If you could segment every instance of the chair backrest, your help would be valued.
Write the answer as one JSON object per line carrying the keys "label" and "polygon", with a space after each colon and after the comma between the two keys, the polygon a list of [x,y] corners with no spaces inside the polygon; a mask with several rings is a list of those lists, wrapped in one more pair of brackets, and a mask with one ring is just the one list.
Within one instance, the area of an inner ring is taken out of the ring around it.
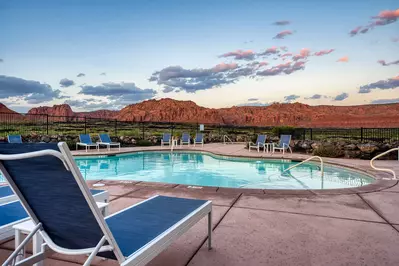
{"label": "chair backrest", "polygon": [[261,145],[265,144],[267,136],[265,135],[258,135],[257,139],[255,144],[263,144]]}
{"label": "chair backrest", "polygon": [[71,171],[67,170],[63,162],[55,156],[49,155],[12,160],[9,159],[10,155],[41,151],[46,150],[59,151],[57,144],[4,144],[0,145],[0,169],[7,180],[12,187],[33,220],[42,223],[43,229],[54,243],[61,247],[71,249],[79,249],[95,247],[104,234],[94,213],[90,207],[79,185]]}
{"label": "chair backrest", "polygon": [[187,133],[183,133],[182,136],[182,141],[185,142],[189,142],[190,140],[190,135]]}
{"label": "chair backrest", "polygon": [[105,133],[101,134],[99,134],[100,141],[104,143],[110,143],[112,142],[109,135]]}
{"label": "chair backrest", "polygon": [[203,141],[203,133],[197,133],[196,136],[195,140],[196,142],[200,142]]}
{"label": "chair backrest", "polygon": [[23,143],[22,140],[22,139],[21,135],[8,135],[8,143]]}
{"label": "chair backrest", "polygon": [[169,133],[163,133],[163,139],[161,139],[165,142],[169,142],[171,138],[171,134]]}
{"label": "chair backrest", "polygon": [[287,145],[289,145],[291,141],[291,135],[281,135],[280,138],[279,146],[282,148],[284,147],[282,146],[287,147]]}
{"label": "chair backrest", "polygon": [[89,134],[80,134],[79,137],[81,143],[89,144],[93,144],[93,143]]}

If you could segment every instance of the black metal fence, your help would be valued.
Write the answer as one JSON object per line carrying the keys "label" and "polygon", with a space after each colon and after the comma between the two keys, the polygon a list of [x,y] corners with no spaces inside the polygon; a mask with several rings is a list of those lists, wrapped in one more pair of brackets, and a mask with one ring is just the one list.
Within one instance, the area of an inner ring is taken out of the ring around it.
{"label": "black metal fence", "polygon": [[[40,135],[76,135],[84,133],[95,133],[106,132],[113,136],[130,136],[139,139],[147,139],[152,136],[159,136],[168,131],[175,135],[179,135],[184,132],[195,134],[199,129],[199,123],[148,122],[131,122],[106,119],[71,116],[58,116],[31,114],[22,114],[0,113],[0,136],[4,137],[11,134],[20,134],[24,136],[33,134]],[[259,133],[277,136],[281,134],[289,134],[293,135],[293,139],[308,140],[351,140],[388,142],[399,141],[399,128],[304,128],[282,127],[262,127],[246,126],[205,124],[204,134],[213,141],[223,141],[224,134],[237,141],[246,141]]]}

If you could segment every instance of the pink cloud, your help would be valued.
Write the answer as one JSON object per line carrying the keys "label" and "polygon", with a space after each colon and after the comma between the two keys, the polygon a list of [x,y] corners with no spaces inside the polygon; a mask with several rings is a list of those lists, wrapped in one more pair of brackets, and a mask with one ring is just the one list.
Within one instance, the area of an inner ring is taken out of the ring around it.
{"label": "pink cloud", "polygon": [[345,62],[345,63],[349,61],[349,60],[348,56],[345,56],[340,58],[336,61],[339,62]]}
{"label": "pink cloud", "polygon": [[286,53],[282,55],[280,56],[282,57],[288,57],[294,55],[291,53]]}
{"label": "pink cloud", "polygon": [[235,51],[226,53],[218,57],[234,57],[234,59],[239,60],[253,60],[255,55],[255,53],[251,50],[247,50],[245,51],[241,50],[237,50]]}
{"label": "pink cloud", "polygon": [[363,27],[359,26],[349,32],[350,35],[353,36],[357,35],[360,30],[360,29]]}
{"label": "pink cloud", "polygon": [[310,49],[306,48],[302,48],[299,53],[299,54],[296,55],[291,58],[295,61],[302,59],[306,59],[310,54]]}
{"label": "pink cloud", "polygon": [[273,39],[284,39],[286,36],[294,34],[293,33],[293,32],[289,30],[284,30],[286,31],[283,31],[277,34]]}
{"label": "pink cloud", "polygon": [[266,49],[265,52],[258,54],[261,55],[267,55],[278,54],[279,52],[279,48],[275,46],[272,46],[274,47],[268,48]]}
{"label": "pink cloud", "polygon": [[395,37],[391,39],[393,43],[394,42],[399,42],[399,37]]}
{"label": "pink cloud", "polygon": [[218,64],[214,67],[211,69],[215,72],[224,72],[224,71],[236,69],[238,66],[238,64],[234,63],[221,63],[219,64]]}
{"label": "pink cloud", "polygon": [[372,18],[389,19],[395,19],[399,18],[399,9],[395,9],[397,10],[389,10],[381,11],[378,16]]}
{"label": "pink cloud", "polygon": [[336,49],[330,49],[326,50],[322,50],[314,53],[315,56],[321,56],[329,54],[335,50]]}

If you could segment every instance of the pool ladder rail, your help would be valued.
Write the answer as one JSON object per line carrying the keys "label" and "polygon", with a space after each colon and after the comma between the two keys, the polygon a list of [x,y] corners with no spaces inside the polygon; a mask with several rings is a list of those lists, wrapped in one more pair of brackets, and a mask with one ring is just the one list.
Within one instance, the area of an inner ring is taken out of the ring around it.
{"label": "pool ladder rail", "polygon": [[233,144],[233,142],[227,135],[223,135],[223,142],[225,146],[227,143],[226,139],[227,140],[232,144]]}
{"label": "pool ladder rail", "polygon": [[298,166],[303,164],[304,163],[313,159],[318,159],[320,160],[321,168],[320,166],[321,176],[323,179],[324,175],[324,164],[323,159],[319,156],[312,156],[307,159],[286,169],[281,173],[284,173]]}
{"label": "pool ladder rail", "polygon": [[374,157],[370,160],[370,165],[374,170],[386,172],[391,173],[393,175],[393,179],[396,180],[397,180],[395,171],[394,171],[391,169],[383,168],[379,168],[374,166],[374,160],[375,160],[393,151],[398,151],[398,161],[399,159],[399,147],[397,148],[393,148],[378,155]]}

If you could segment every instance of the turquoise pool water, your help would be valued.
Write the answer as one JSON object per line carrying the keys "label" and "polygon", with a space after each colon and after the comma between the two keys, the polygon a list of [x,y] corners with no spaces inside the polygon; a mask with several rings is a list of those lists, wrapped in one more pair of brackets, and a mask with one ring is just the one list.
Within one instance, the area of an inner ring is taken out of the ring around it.
{"label": "turquoise pool water", "polygon": [[76,162],[83,176],[87,180],[99,179],[110,180],[125,180],[172,183],[199,186],[207,186],[241,188],[288,189],[325,189],[355,187],[372,183],[373,179],[360,173],[339,167],[325,166],[324,173],[324,178],[321,178],[321,171],[318,163],[306,163],[284,173],[282,171],[299,162],[287,160],[259,160],[218,156],[202,153],[180,152],[141,152],[114,156],[84,157],[76,157]]}

